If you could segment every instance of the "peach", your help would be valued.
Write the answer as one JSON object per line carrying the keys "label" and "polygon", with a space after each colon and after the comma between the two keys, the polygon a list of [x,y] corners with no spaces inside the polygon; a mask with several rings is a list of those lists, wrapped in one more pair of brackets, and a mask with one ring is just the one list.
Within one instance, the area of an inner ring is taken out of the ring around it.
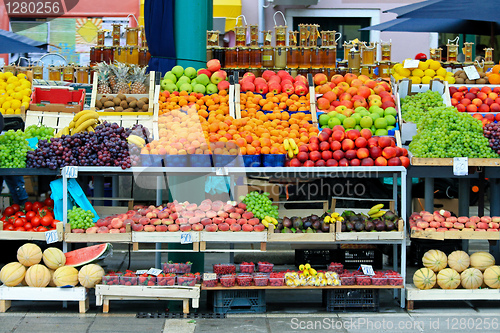
{"label": "peach", "polygon": [[442,209],[442,210],[439,211],[439,215],[440,214],[446,218],[451,217],[451,212]]}
{"label": "peach", "polygon": [[223,211],[219,211],[217,214],[218,216],[225,219],[225,218],[229,217],[229,214],[227,212]]}
{"label": "peach", "polygon": [[[453,223],[458,222],[465,223],[461,221],[458,221],[457,217],[451,216],[452,217],[447,217],[446,220],[447,222],[451,222]],[[467,222],[466,220],[465,222]]]}
{"label": "peach", "polygon": [[477,224],[477,228],[480,229],[488,229],[489,227],[490,226],[486,223],[482,222],[478,222]]}
{"label": "peach", "polygon": [[484,216],[480,218],[481,222],[488,223],[492,222],[492,221],[491,217],[487,216]]}
{"label": "peach", "polygon": [[157,217],[156,213],[152,212],[148,212],[146,215],[147,218],[152,219],[150,218],[155,218]]}
{"label": "peach", "polygon": [[248,220],[243,218],[242,219],[238,219],[237,222],[237,224],[241,225],[249,223],[248,222]]}
{"label": "peach", "polygon": [[205,211],[199,209],[195,211],[195,217],[202,218],[204,218],[206,216]]}
{"label": "peach", "polygon": [[499,223],[493,222],[491,222],[488,224],[489,228],[494,229],[498,229],[499,227]]}
{"label": "peach", "polygon": [[245,210],[241,208],[235,208],[235,213],[237,213],[241,215],[242,214],[246,211]]}
{"label": "peach", "polygon": [[471,216],[470,219],[470,221],[475,223],[482,222],[480,218],[477,216]]}
{"label": "peach", "polygon": [[434,220],[434,219],[433,215],[429,213],[430,214],[426,214],[422,216],[422,219],[426,222],[430,222]]}
{"label": "peach", "polygon": [[184,224],[180,225],[180,231],[185,232],[191,231],[192,229],[191,225],[189,224]]}
{"label": "peach", "polygon": [[99,228],[97,227],[91,227],[87,229],[86,228],[85,233],[97,233],[97,232]]}
{"label": "peach", "polygon": [[211,73],[219,71],[221,67],[220,61],[217,59],[211,59],[211,60],[207,62],[207,70],[211,72]]}
{"label": "peach", "polygon": [[204,226],[210,224],[214,223],[213,222],[213,220],[209,218],[205,218],[201,220],[201,224]]}
{"label": "peach", "polygon": [[[462,217],[458,217],[457,220],[458,222],[463,223],[469,222],[469,218],[465,216],[460,216]],[[478,221],[471,221],[475,223],[480,222]]]}
{"label": "peach", "polygon": [[453,226],[454,226],[455,229],[459,229],[460,230],[464,228],[464,224],[459,222],[455,222]]}
{"label": "peach", "polygon": [[132,224],[132,230],[137,232],[142,231],[144,227],[143,226],[142,224]]}
{"label": "peach", "polygon": [[200,224],[202,223],[196,223],[198,224],[193,224],[191,227],[193,231],[202,231],[204,229],[204,225]]}
{"label": "peach", "polygon": [[248,224],[253,225],[253,226],[259,224],[260,222],[258,218],[252,218],[248,220]]}
{"label": "peach", "polygon": [[160,232],[164,232],[168,231],[168,227],[165,225],[158,225],[155,227],[155,231]]}
{"label": "peach", "polygon": [[144,227],[144,231],[148,232],[152,232],[156,231],[156,227],[152,225],[145,225]]}
{"label": "peach", "polygon": [[497,232],[500,230],[496,229],[487,229],[487,231],[492,232]]}
{"label": "peach", "polygon": [[120,230],[118,229],[111,229],[110,228],[109,233],[120,233]]}
{"label": "peach", "polygon": [[437,228],[436,231],[439,232],[443,232],[448,231],[448,228],[447,228],[439,227],[441,228]]}
{"label": "peach", "polygon": [[245,224],[242,226],[242,230],[246,232],[250,232],[253,231],[254,228],[253,225],[249,224]]}
{"label": "peach", "polygon": [[235,219],[236,219],[236,220],[241,218],[241,215],[237,213],[230,213],[229,216],[230,218]]}
{"label": "peach", "polygon": [[168,231],[173,232],[179,231],[180,227],[179,229],[179,225],[175,224],[172,224],[168,226]]}
{"label": "peach", "polygon": [[265,226],[262,224],[258,224],[254,226],[253,230],[257,232],[263,232],[265,230]]}
{"label": "peach", "polygon": [[241,231],[241,225],[239,224],[233,224],[231,225],[230,226],[230,230],[233,231]]}
{"label": "peach", "polygon": [[227,218],[224,222],[230,225],[233,224],[237,223],[237,220],[233,218]]}
{"label": "peach", "polygon": [[428,232],[436,232],[436,228],[429,228],[431,227],[423,229]]}
{"label": "peach", "polygon": [[214,217],[213,219],[213,223],[215,224],[219,224],[224,222],[225,219],[220,217]]}
{"label": "peach", "polygon": [[424,229],[429,227],[430,226],[429,222],[418,222],[417,225],[417,227],[423,228]]}
{"label": "peach", "polygon": [[441,222],[441,227],[449,228],[453,228],[454,223],[450,222]]}
{"label": "peach", "polygon": [[216,232],[218,230],[218,226],[215,224],[205,225],[205,230],[208,232]]}
{"label": "peach", "polygon": [[445,220],[446,219],[442,216],[438,214],[433,214],[433,219],[438,222],[444,222]]}
{"label": "peach", "polygon": [[218,225],[219,232],[220,231],[229,231],[230,227],[230,225],[226,223],[222,223]]}
{"label": "peach", "polygon": [[174,222],[177,224],[181,225],[188,224],[189,222],[187,218],[179,218]]}
{"label": "peach", "polygon": [[253,213],[248,211],[248,212],[243,213],[242,216],[243,219],[249,219],[253,218],[254,214],[253,216]]}
{"label": "peach", "polygon": [[191,218],[190,218],[188,222],[190,223],[188,224],[193,224],[200,223],[201,219],[198,217],[193,217]]}
{"label": "peach", "polygon": [[465,225],[466,228],[470,228],[475,229],[476,227],[476,223],[472,222],[466,222]]}
{"label": "peach", "polygon": [[441,223],[436,221],[433,221],[429,223],[429,226],[433,228],[437,228],[441,227]]}
{"label": "peach", "polygon": [[214,210],[211,210],[207,211],[205,215],[206,215],[207,218],[213,218],[217,216],[217,212],[213,211]]}
{"label": "peach", "polygon": [[159,219],[151,219],[150,222],[150,224],[155,225],[161,225],[162,223],[163,222]]}

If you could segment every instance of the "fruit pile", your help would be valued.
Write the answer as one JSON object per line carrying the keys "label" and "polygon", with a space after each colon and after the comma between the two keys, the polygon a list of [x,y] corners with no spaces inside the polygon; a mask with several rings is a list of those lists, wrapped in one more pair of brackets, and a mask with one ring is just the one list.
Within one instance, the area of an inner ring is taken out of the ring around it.
{"label": "fruit pile", "polygon": [[276,73],[275,71],[267,70],[262,73],[262,77],[256,78],[254,74],[250,72],[245,73],[242,79],[239,80],[240,88],[242,92],[255,92],[262,94],[272,93],[276,95],[282,92],[288,95],[295,94],[299,96],[303,96],[307,95],[309,90],[306,77],[302,75],[297,75],[294,79],[287,71],[281,70]]}
{"label": "fruit pile", "polygon": [[488,84],[489,82],[489,77],[486,73],[482,72],[478,73],[480,77],[479,79],[471,80],[469,80],[464,70],[457,70],[453,75],[456,84]]}
{"label": "fruit pile", "polygon": [[0,114],[4,115],[21,114],[21,107],[28,109],[31,99],[31,83],[27,78],[25,74],[19,74],[15,76],[10,72],[0,72]]}
{"label": "fruit pile", "polygon": [[299,146],[299,152],[294,158],[286,162],[289,167],[310,167],[317,166],[321,167],[348,166],[403,166],[408,167],[409,163],[407,152],[405,148],[396,147],[394,138],[386,136],[377,137],[377,136],[372,137],[372,131],[366,128],[361,130],[353,129],[346,132],[342,126],[338,125],[332,129],[326,128],[317,136],[310,137],[308,145]]}
{"label": "fruit pile", "polygon": [[394,286],[403,286],[403,277],[397,272],[391,270],[383,271],[375,271],[373,276],[364,275],[363,272],[358,270],[356,271],[343,270],[339,275],[341,283],[341,285],[358,285],[367,286],[372,285],[381,286],[385,286],[389,285]]}
{"label": "fruit pile", "polygon": [[[70,210],[68,210],[68,222],[71,226],[72,232],[76,233],[83,232],[86,228],[87,230],[91,229],[94,225],[93,219],[95,215],[89,210],[85,210],[79,207],[75,206]],[[92,233],[91,231],[87,233]]]}
{"label": "fruit pile", "polygon": [[[284,276],[285,280],[285,285],[290,287],[305,286],[336,286],[341,285],[339,277],[337,273],[331,272],[317,271],[311,268],[309,264],[305,264],[300,266],[298,272],[291,271],[287,271]],[[304,270],[300,270],[301,267]]]}
{"label": "fruit pile", "polygon": [[483,134],[482,123],[468,114],[459,112],[453,107],[435,107],[428,110],[417,123],[417,132],[409,146],[410,150],[415,157],[430,158],[448,158],[457,157],[480,158],[497,158],[498,154],[492,150],[487,139]]}
{"label": "fruit pile", "polygon": [[450,87],[449,90],[451,97],[451,104],[456,107],[459,112],[500,112],[500,98],[498,95],[500,92],[500,87],[496,87],[493,89],[487,86],[480,87],[471,87],[470,89],[464,86],[458,88],[454,87]]}
{"label": "fruit pile", "polygon": [[56,133],[54,137],[59,138],[63,135],[73,135],[77,133],[84,132],[94,132],[99,122],[99,114],[92,110],[85,110],[77,113],[74,117],[72,121],[65,127]]}
{"label": "fruit pile", "polygon": [[170,93],[179,92],[183,91],[189,93],[194,92],[204,94],[213,94],[223,90],[229,90],[229,83],[226,79],[227,77],[227,73],[221,69],[221,65],[218,59],[213,59],[207,62],[207,68],[197,70],[191,66],[185,69],[181,66],[174,66],[170,71],[166,73],[160,84],[162,91],[167,91]]}
{"label": "fruit pile", "polygon": [[423,267],[416,271],[413,276],[413,282],[416,287],[422,290],[432,289],[436,287],[436,285],[442,289],[456,289],[460,287],[467,289],[475,289],[487,287],[494,289],[500,288],[500,267],[495,265],[495,259],[489,252],[476,252],[470,255],[463,251],[458,250],[451,253],[447,256],[444,252],[436,249],[431,249],[424,254],[422,258]]}
{"label": "fruit pile", "polygon": [[401,112],[403,120],[407,122],[412,122],[417,123],[425,114],[430,108],[437,107],[445,106],[442,96],[436,91],[427,90],[427,91],[413,95],[408,95],[401,100]]}
{"label": "fruit pile", "polygon": [[[490,147],[499,154],[500,154],[500,130],[499,125],[498,123],[494,123],[488,122],[490,123],[485,124],[483,131],[485,137],[488,139]],[[500,113],[496,115],[500,120]]]}
{"label": "fruit pile", "polygon": [[214,112],[217,114],[228,115],[229,111],[227,91],[226,90],[222,90],[217,93],[209,95],[204,95],[200,93],[193,92],[189,94],[186,91],[170,93],[166,91],[161,92],[159,96],[159,115],[163,115],[173,110],[181,110],[185,112],[194,107],[200,117],[208,118],[209,112]]}
{"label": "fruit pile", "polygon": [[126,131],[130,133],[127,138],[130,160],[131,160],[131,166],[139,166],[142,164],[141,160],[141,156],[140,156],[142,148],[144,148],[145,144],[152,141],[151,134],[148,128],[145,127],[141,124],[134,124],[131,129]]}
{"label": "fruit pile", "polygon": [[26,168],[26,157],[29,150],[31,149],[28,144],[25,133],[21,130],[13,131],[15,130],[9,130],[0,136],[0,168]]}
{"label": "fruit pile", "polygon": [[164,272],[157,275],[148,274],[147,272],[144,273],[137,271],[126,270],[125,272],[117,272],[111,271],[102,277],[102,283],[105,285],[123,285],[130,286],[134,285],[155,286],[171,286],[175,285],[186,286],[193,286],[197,283],[201,283],[201,277],[200,273],[189,273],[179,274]]}
{"label": "fruit pile", "polygon": [[376,211],[376,213],[366,215],[361,213],[356,214],[352,211],[345,211],[341,214],[344,218],[341,227],[341,232],[361,232],[366,231],[370,232],[381,231],[398,231],[398,223],[399,217],[391,211],[381,211],[380,208],[384,205],[380,204],[371,208],[369,213]]}
{"label": "fruit pile", "polygon": [[289,95],[285,92],[277,94],[270,92],[264,95],[257,94],[250,91],[245,92],[247,93],[240,93],[240,107],[242,117],[259,118],[263,115],[273,114],[274,116],[270,117],[269,120],[289,120],[296,112],[303,113],[301,120],[305,116],[308,117],[304,120],[311,121],[309,94],[301,96],[295,94]]}
{"label": "fruit pile", "polygon": [[[65,287],[70,286],[74,287],[80,284],[87,288],[92,288],[101,281],[104,271],[101,266],[94,264],[88,264],[82,267],[79,272],[75,267],[69,265],[66,254],[59,249],[51,246],[42,252],[38,245],[31,243],[26,243],[19,248],[17,252],[17,262],[12,262],[4,266],[0,271],[0,280],[5,286],[14,287],[20,284],[39,288],[48,287]],[[43,258],[43,264],[40,263]]]}
{"label": "fruit pile", "polygon": [[259,194],[256,190],[247,194],[246,196],[242,196],[239,198],[246,207],[247,211],[253,213],[258,219],[262,220],[268,217],[272,218],[277,219],[279,215],[278,212],[278,206],[273,205],[273,203],[269,197],[270,193],[266,192]]}
{"label": "fruit pile", "polygon": [[430,59],[424,61],[420,61],[417,68],[410,69],[408,68],[404,68],[404,65],[400,63],[396,63],[391,69],[391,73],[395,80],[399,81],[405,78],[410,78],[413,84],[429,84],[431,80],[437,79],[444,80],[451,84],[455,84],[455,78],[452,72],[448,72],[445,68],[442,67],[440,62]]}
{"label": "fruit pile", "polygon": [[26,128],[25,128],[24,132],[26,136],[26,139],[35,138],[35,137],[39,139],[40,140],[48,140],[54,136],[54,128],[48,127],[42,124],[43,125],[31,125]]}
{"label": "fruit pile", "polygon": [[321,216],[314,214],[307,216],[303,218],[295,216],[291,217],[284,217],[278,219],[278,223],[274,230],[275,233],[328,233],[330,230],[330,225],[327,221],[330,216],[327,212]]}
{"label": "fruit pile", "polygon": [[3,215],[1,219],[3,223],[3,231],[16,231],[39,232],[43,232],[55,229],[56,225],[59,221],[54,219],[53,208],[54,203],[52,199],[47,199],[43,202],[26,202],[24,206],[22,207],[17,204],[8,207],[3,211]]}
{"label": "fruit pile", "polygon": [[149,112],[149,97],[142,97],[138,99],[132,96],[127,97],[125,94],[118,94],[114,96],[112,95],[104,95],[98,100],[96,100],[96,109],[108,112]]}
{"label": "fruit pile", "polygon": [[488,71],[486,74],[487,83],[488,83],[496,85],[500,84],[500,65],[496,65],[492,67],[491,71]]}
{"label": "fruit pile", "polygon": [[422,230],[435,232],[454,231],[490,231],[497,232],[499,231],[500,217],[493,217],[485,216],[481,217],[475,216],[468,217],[464,216],[458,217],[452,216],[450,212],[445,210],[441,210],[431,213],[426,211],[416,212],[411,215],[409,221],[411,230]]}

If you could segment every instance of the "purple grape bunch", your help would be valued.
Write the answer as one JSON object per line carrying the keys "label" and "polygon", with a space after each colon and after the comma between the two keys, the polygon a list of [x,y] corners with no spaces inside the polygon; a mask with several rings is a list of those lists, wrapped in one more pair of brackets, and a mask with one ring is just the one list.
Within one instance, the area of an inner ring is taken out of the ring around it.
{"label": "purple grape bunch", "polygon": [[498,154],[500,154],[500,124],[498,123],[489,123],[484,126],[483,131],[484,136],[488,139],[490,147]]}
{"label": "purple grape bunch", "polygon": [[[127,137],[130,135],[135,135],[140,137],[144,139],[146,144],[152,141],[149,129],[145,127],[141,124],[134,124],[131,129],[127,129]],[[130,142],[129,143],[129,152],[131,164],[133,166],[141,166],[141,155],[140,157],[142,147],[140,147]]]}

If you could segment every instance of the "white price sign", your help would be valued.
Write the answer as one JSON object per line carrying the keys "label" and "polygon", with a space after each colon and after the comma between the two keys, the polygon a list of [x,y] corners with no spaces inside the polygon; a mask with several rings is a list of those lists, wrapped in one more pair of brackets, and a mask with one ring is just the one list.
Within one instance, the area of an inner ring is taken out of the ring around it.
{"label": "white price sign", "polygon": [[417,60],[413,60],[407,59],[404,63],[404,68],[418,68],[419,62],[421,61]]}
{"label": "white price sign", "polygon": [[136,273],[136,275],[140,275],[144,274],[148,272],[147,270],[137,270]]}
{"label": "white price sign", "polygon": [[215,273],[204,273],[203,276],[203,280],[216,280],[217,278],[217,274]]}
{"label": "white price sign", "polygon": [[475,66],[473,65],[469,66],[462,67],[465,72],[469,80],[475,80],[480,78],[480,76]]}
{"label": "white price sign", "polygon": [[147,272],[147,274],[157,276],[163,272],[161,269],[154,268],[150,268]]}
{"label": "white price sign", "polygon": [[65,167],[65,177],[68,178],[77,178],[78,176],[78,167],[76,166],[69,166]]}
{"label": "white price sign", "polygon": [[369,276],[373,276],[375,274],[372,266],[370,265],[361,265],[361,268],[364,274]]}
{"label": "white price sign", "polygon": [[464,176],[468,175],[468,158],[466,157],[455,157],[453,160],[453,174],[456,176]]}
{"label": "white price sign", "polygon": [[49,244],[54,243],[59,241],[58,234],[56,230],[52,230],[50,231],[46,231],[45,233],[46,243]]}
{"label": "white price sign", "polygon": [[180,236],[181,244],[191,244],[192,242],[192,237],[191,233],[187,232],[182,232]]}

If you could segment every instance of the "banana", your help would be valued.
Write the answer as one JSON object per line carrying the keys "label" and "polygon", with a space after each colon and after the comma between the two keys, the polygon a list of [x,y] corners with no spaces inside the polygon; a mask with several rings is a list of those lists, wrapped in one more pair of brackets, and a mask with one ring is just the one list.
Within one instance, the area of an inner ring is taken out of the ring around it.
{"label": "banana", "polygon": [[294,140],[295,139],[290,139],[289,142],[291,148],[295,150],[297,148],[298,148]]}
{"label": "banana", "polygon": [[288,150],[288,154],[289,158],[293,158],[294,154],[292,150]]}
{"label": "banana", "polygon": [[378,218],[382,216],[387,212],[384,211],[380,211],[374,214],[370,215],[371,218]]}
{"label": "banana", "polygon": [[260,222],[267,228],[269,228],[269,222],[265,219]]}
{"label": "banana", "polygon": [[370,214],[370,216],[377,213],[382,209],[384,205],[382,204],[378,204],[376,205],[371,208],[370,209],[368,213],[369,216]]}
{"label": "banana", "polygon": [[306,270],[312,269],[311,268],[311,267],[309,263],[306,263],[308,264],[304,264],[306,265],[304,266]]}
{"label": "banana", "polygon": [[310,267],[309,272],[312,276],[316,276],[317,275],[317,271],[315,269],[311,268]]}
{"label": "banana", "polygon": [[90,119],[88,119],[75,128],[74,128],[72,133],[78,133],[85,130],[90,126],[96,123],[97,121],[96,119],[92,118]]}
{"label": "banana", "polygon": [[300,265],[299,266],[299,271],[304,271],[305,266],[302,264]]}
{"label": "banana", "polygon": [[[77,128],[79,128],[81,124],[85,123],[86,121],[91,119],[93,120],[97,120],[99,116],[97,112],[93,111],[94,112],[87,113],[79,118],[75,123],[74,127]],[[87,125],[84,129],[88,127]],[[93,122],[92,124],[94,124]]]}
{"label": "banana", "polygon": [[94,113],[96,111],[90,110],[84,110],[79,112],[74,116],[73,121],[75,123],[83,116],[90,113]]}
{"label": "banana", "polygon": [[64,129],[63,127],[62,134],[63,135],[67,135],[71,134],[69,132],[69,127],[65,127]]}
{"label": "banana", "polygon": [[68,127],[70,128],[74,128],[75,124],[76,123],[72,120],[69,124]]}
{"label": "banana", "polygon": [[[290,144],[289,139],[284,139],[283,145],[285,150],[287,150],[288,151],[291,145]],[[290,139],[290,141],[294,141],[292,140]]]}
{"label": "banana", "polygon": [[379,210],[383,208],[384,206],[384,204],[378,204],[374,206],[370,209],[375,209]]}
{"label": "banana", "polygon": [[87,132],[95,132],[94,128],[91,126],[90,125],[87,129]]}
{"label": "banana", "polygon": [[140,147],[140,148],[144,147],[145,143],[146,143],[144,139],[136,135],[129,135],[129,137],[127,139],[128,142],[131,143],[132,143]]}
{"label": "banana", "polygon": [[271,222],[275,225],[279,224],[278,223],[277,219],[275,218],[271,218]]}
{"label": "banana", "polygon": [[294,150],[293,151],[294,155],[297,155],[299,152],[298,146],[295,146]]}

